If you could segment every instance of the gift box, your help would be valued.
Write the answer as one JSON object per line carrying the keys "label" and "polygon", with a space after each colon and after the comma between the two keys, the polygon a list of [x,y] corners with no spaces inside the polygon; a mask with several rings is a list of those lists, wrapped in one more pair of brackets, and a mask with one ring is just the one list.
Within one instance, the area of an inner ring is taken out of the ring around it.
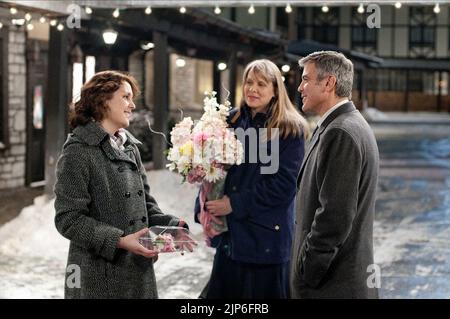
{"label": "gift box", "polygon": [[150,250],[157,250],[161,253],[179,252],[192,251],[193,247],[197,245],[197,241],[193,237],[189,230],[183,227],[173,226],[153,226],[149,228],[148,233],[144,236],[139,238],[140,244]]}

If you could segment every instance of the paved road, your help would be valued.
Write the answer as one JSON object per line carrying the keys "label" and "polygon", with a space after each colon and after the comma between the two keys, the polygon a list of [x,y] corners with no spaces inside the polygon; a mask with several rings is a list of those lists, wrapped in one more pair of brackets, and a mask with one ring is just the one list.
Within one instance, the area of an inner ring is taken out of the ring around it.
{"label": "paved road", "polygon": [[450,125],[425,125],[412,127],[405,125],[394,127],[390,125],[378,125],[374,126],[380,151],[381,163],[379,193],[376,209],[376,218],[374,234],[376,263],[380,263],[382,274],[381,298],[450,298]]}

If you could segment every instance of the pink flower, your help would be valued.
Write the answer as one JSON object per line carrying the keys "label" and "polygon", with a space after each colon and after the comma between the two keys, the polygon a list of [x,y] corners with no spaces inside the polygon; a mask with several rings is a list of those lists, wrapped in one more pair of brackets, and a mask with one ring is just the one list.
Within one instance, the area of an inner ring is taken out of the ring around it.
{"label": "pink flower", "polygon": [[187,176],[187,179],[190,184],[202,182],[203,179],[206,174],[202,166],[198,165],[200,166],[196,166],[194,169],[190,170]]}
{"label": "pink flower", "polygon": [[205,133],[204,132],[200,132],[196,134],[195,134],[193,138],[195,144],[200,145],[202,145],[203,142],[207,140],[209,136]]}

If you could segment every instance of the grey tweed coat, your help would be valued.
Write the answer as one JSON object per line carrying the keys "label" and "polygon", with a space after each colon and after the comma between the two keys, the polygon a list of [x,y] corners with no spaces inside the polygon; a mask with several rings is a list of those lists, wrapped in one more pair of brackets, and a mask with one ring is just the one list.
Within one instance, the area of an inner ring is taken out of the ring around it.
{"label": "grey tweed coat", "polygon": [[291,263],[290,285],[292,298],[378,298],[378,290],[371,280],[373,260],[373,225],[379,164],[379,152],[374,135],[369,125],[356,109],[351,101],[336,109],[328,116],[314,135],[307,150],[298,178],[298,190],[296,206],[297,211],[295,233]]}
{"label": "grey tweed coat", "polygon": [[[178,225],[179,220],[172,216],[163,214],[151,194],[137,146],[140,142],[128,132],[124,151],[119,151],[111,146],[108,135],[97,123],[91,122],[83,126],[79,126],[69,135],[57,164],[57,181],[55,187],[56,198],[55,203],[56,214],[55,223],[57,230],[70,241],[65,287],[65,298],[158,298],[152,259],[145,258],[116,247],[120,237],[133,233],[153,225]],[[76,285],[75,268],[80,270],[80,285]]]}

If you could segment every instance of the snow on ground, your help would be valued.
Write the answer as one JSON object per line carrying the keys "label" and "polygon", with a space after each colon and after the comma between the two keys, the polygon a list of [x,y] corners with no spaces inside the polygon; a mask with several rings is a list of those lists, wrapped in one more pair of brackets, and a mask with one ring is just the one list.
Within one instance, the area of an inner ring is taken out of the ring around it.
{"label": "snow on ground", "polygon": [[[383,159],[374,229],[374,243],[375,261],[382,269],[382,285],[380,293],[382,298],[448,298],[450,294],[449,285],[450,241],[450,175],[447,169],[439,169],[439,174],[430,175],[431,167],[426,172],[428,179],[404,176],[400,178],[399,173],[404,166],[409,172],[412,168],[404,163],[395,169],[389,166],[397,161],[396,156]],[[56,230],[53,222],[54,214],[53,201],[48,202],[42,197],[37,197],[33,206],[26,207],[17,218],[0,227],[0,298],[63,298],[64,276],[67,255],[68,243]],[[155,267],[158,289],[160,298],[197,298],[209,278],[214,250],[205,246],[202,239],[201,227],[193,221],[193,207],[198,188],[189,184],[181,184],[181,177],[168,171],[150,171],[148,174],[152,193],[163,211],[183,218],[189,223],[191,231],[199,242],[198,248],[192,253],[187,253],[183,256],[177,253],[161,253]],[[411,171],[423,171],[425,168],[413,169]]]}
{"label": "snow on ground", "polygon": [[[46,201],[44,196],[36,197],[34,205],[24,208],[20,215],[0,228],[0,298],[63,298],[64,276],[69,241],[62,237],[56,230],[54,223],[54,201]],[[183,256],[177,253],[171,254],[160,254],[159,259],[155,265],[158,288],[160,298],[197,298],[206,283],[210,273],[214,250],[205,246],[202,238],[201,227],[193,222],[193,212],[194,200],[198,190],[196,186],[188,184],[181,184],[180,176],[168,171],[150,171],[148,175],[152,194],[156,199],[161,209],[166,213],[175,215],[187,221],[194,236],[199,241],[199,245],[195,252],[187,253]]]}

